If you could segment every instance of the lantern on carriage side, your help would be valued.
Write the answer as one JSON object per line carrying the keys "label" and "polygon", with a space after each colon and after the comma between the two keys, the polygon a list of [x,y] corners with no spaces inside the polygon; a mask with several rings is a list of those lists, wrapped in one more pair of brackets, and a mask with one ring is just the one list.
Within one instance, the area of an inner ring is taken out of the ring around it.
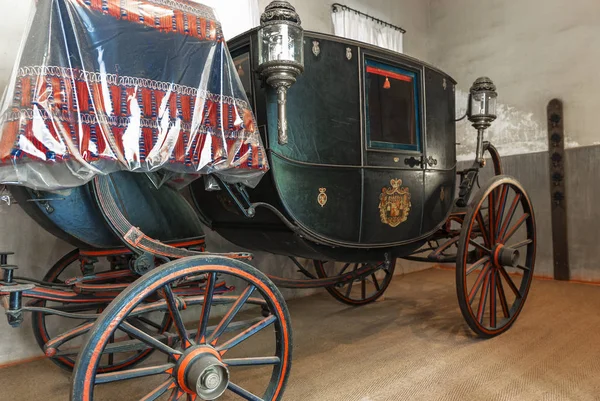
{"label": "lantern on carriage side", "polygon": [[474,128],[478,130],[478,134],[476,156],[480,164],[483,164],[483,136],[485,129],[489,128],[491,124],[496,118],[496,103],[497,97],[496,86],[490,78],[486,77],[479,77],[475,81],[470,89],[468,112],[468,118]]}
{"label": "lantern on carriage side", "polygon": [[286,114],[287,90],[295,83],[297,77],[304,71],[304,34],[300,18],[291,4],[286,1],[272,1],[266,8],[261,17],[261,27],[258,33],[259,71],[268,84],[277,90],[278,116],[278,142],[282,145],[287,144],[287,118]]}

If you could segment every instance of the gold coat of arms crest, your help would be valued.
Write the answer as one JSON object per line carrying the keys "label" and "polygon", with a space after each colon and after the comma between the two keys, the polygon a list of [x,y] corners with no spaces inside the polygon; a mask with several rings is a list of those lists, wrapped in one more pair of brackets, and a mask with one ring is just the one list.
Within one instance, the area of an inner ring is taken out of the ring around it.
{"label": "gold coat of arms crest", "polygon": [[387,224],[392,227],[396,227],[407,220],[411,207],[411,195],[408,187],[402,187],[402,179],[392,179],[390,182],[391,186],[382,188],[382,192],[380,196],[379,210],[382,223]]}

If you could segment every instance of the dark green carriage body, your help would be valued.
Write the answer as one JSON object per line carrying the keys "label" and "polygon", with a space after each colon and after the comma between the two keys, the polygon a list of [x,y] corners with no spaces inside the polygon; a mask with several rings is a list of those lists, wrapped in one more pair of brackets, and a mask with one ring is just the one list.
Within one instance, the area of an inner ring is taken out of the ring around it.
{"label": "dark green carriage body", "polygon": [[[275,90],[265,86],[257,73],[257,31],[253,30],[232,40],[228,45],[235,60],[249,60],[236,66],[253,105],[259,128],[268,151],[271,170],[255,189],[248,190],[250,201],[267,203],[273,206],[298,228],[294,232],[270,210],[258,207],[254,218],[246,218],[234,205],[224,191],[206,192],[202,180],[193,184],[192,191],[208,224],[228,240],[245,248],[316,259],[357,260],[381,260],[387,251],[392,256],[403,256],[418,248],[446,219],[454,202],[455,170],[455,82],[444,73],[409,57],[365,44],[312,32],[305,32],[305,70],[288,94],[288,117],[289,143],[281,146],[277,140],[277,111]],[[367,75],[367,65],[371,71],[383,71],[399,78],[392,83],[400,86],[402,78],[412,82],[412,114],[415,137],[412,144],[405,146],[371,141],[367,91],[372,79],[385,78]],[[410,208],[404,221],[398,224],[383,221],[380,208],[382,190],[391,188],[392,180],[401,180],[401,188],[410,192]]]}

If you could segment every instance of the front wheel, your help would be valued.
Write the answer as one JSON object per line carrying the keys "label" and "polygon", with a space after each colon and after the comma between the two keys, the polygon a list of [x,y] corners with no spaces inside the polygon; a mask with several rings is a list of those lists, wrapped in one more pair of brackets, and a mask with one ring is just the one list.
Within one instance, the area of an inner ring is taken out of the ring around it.
{"label": "front wheel", "polygon": [[[281,400],[291,367],[292,335],[289,315],[282,294],[263,273],[243,262],[223,257],[194,256],[168,263],[141,277],[118,296],[106,309],[96,322],[76,362],[71,393],[71,401],[93,401],[94,394],[103,392],[102,384],[120,381],[133,381],[121,400],[156,400],[166,396],[170,400],[213,400],[231,396],[249,400]],[[154,349],[163,358],[154,358],[145,366],[113,373],[98,373],[100,356],[106,353],[128,352],[145,348]],[[174,323],[174,330],[155,336],[136,320],[136,315],[149,309],[169,313]],[[117,329],[126,332],[135,339],[124,344],[112,344],[108,341]],[[179,286],[195,282],[203,295],[186,295],[174,290]],[[224,279],[239,284],[240,294],[234,295],[219,290]]]}
{"label": "front wheel", "polygon": [[536,227],[532,204],[525,190],[514,178],[507,176],[496,176],[484,187],[479,190],[469,205],[459,239],[456,266],[457,295],[461,311],[470,328],[481,337],[492,337],[507,331],[519,316],[528,295],[534,272],[536,248]]}

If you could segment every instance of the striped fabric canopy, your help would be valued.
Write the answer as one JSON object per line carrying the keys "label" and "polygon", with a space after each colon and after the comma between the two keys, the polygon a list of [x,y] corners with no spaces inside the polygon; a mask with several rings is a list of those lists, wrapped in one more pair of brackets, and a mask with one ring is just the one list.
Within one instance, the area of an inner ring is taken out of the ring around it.
{"label": "striped fabric canopy", "polygon": [[34,7],[32,22],[0,111],[0,183],[12,183],[40,189],[57,189],[81,185],[97,175],[120,170],[147,172],[163,170],[193,178],[203,174],[217,174],[226,181],[256,185],[268,167],[266,157],[251,109],[224,41],[220,25],[209,7],[187,0],[39,0]]}

